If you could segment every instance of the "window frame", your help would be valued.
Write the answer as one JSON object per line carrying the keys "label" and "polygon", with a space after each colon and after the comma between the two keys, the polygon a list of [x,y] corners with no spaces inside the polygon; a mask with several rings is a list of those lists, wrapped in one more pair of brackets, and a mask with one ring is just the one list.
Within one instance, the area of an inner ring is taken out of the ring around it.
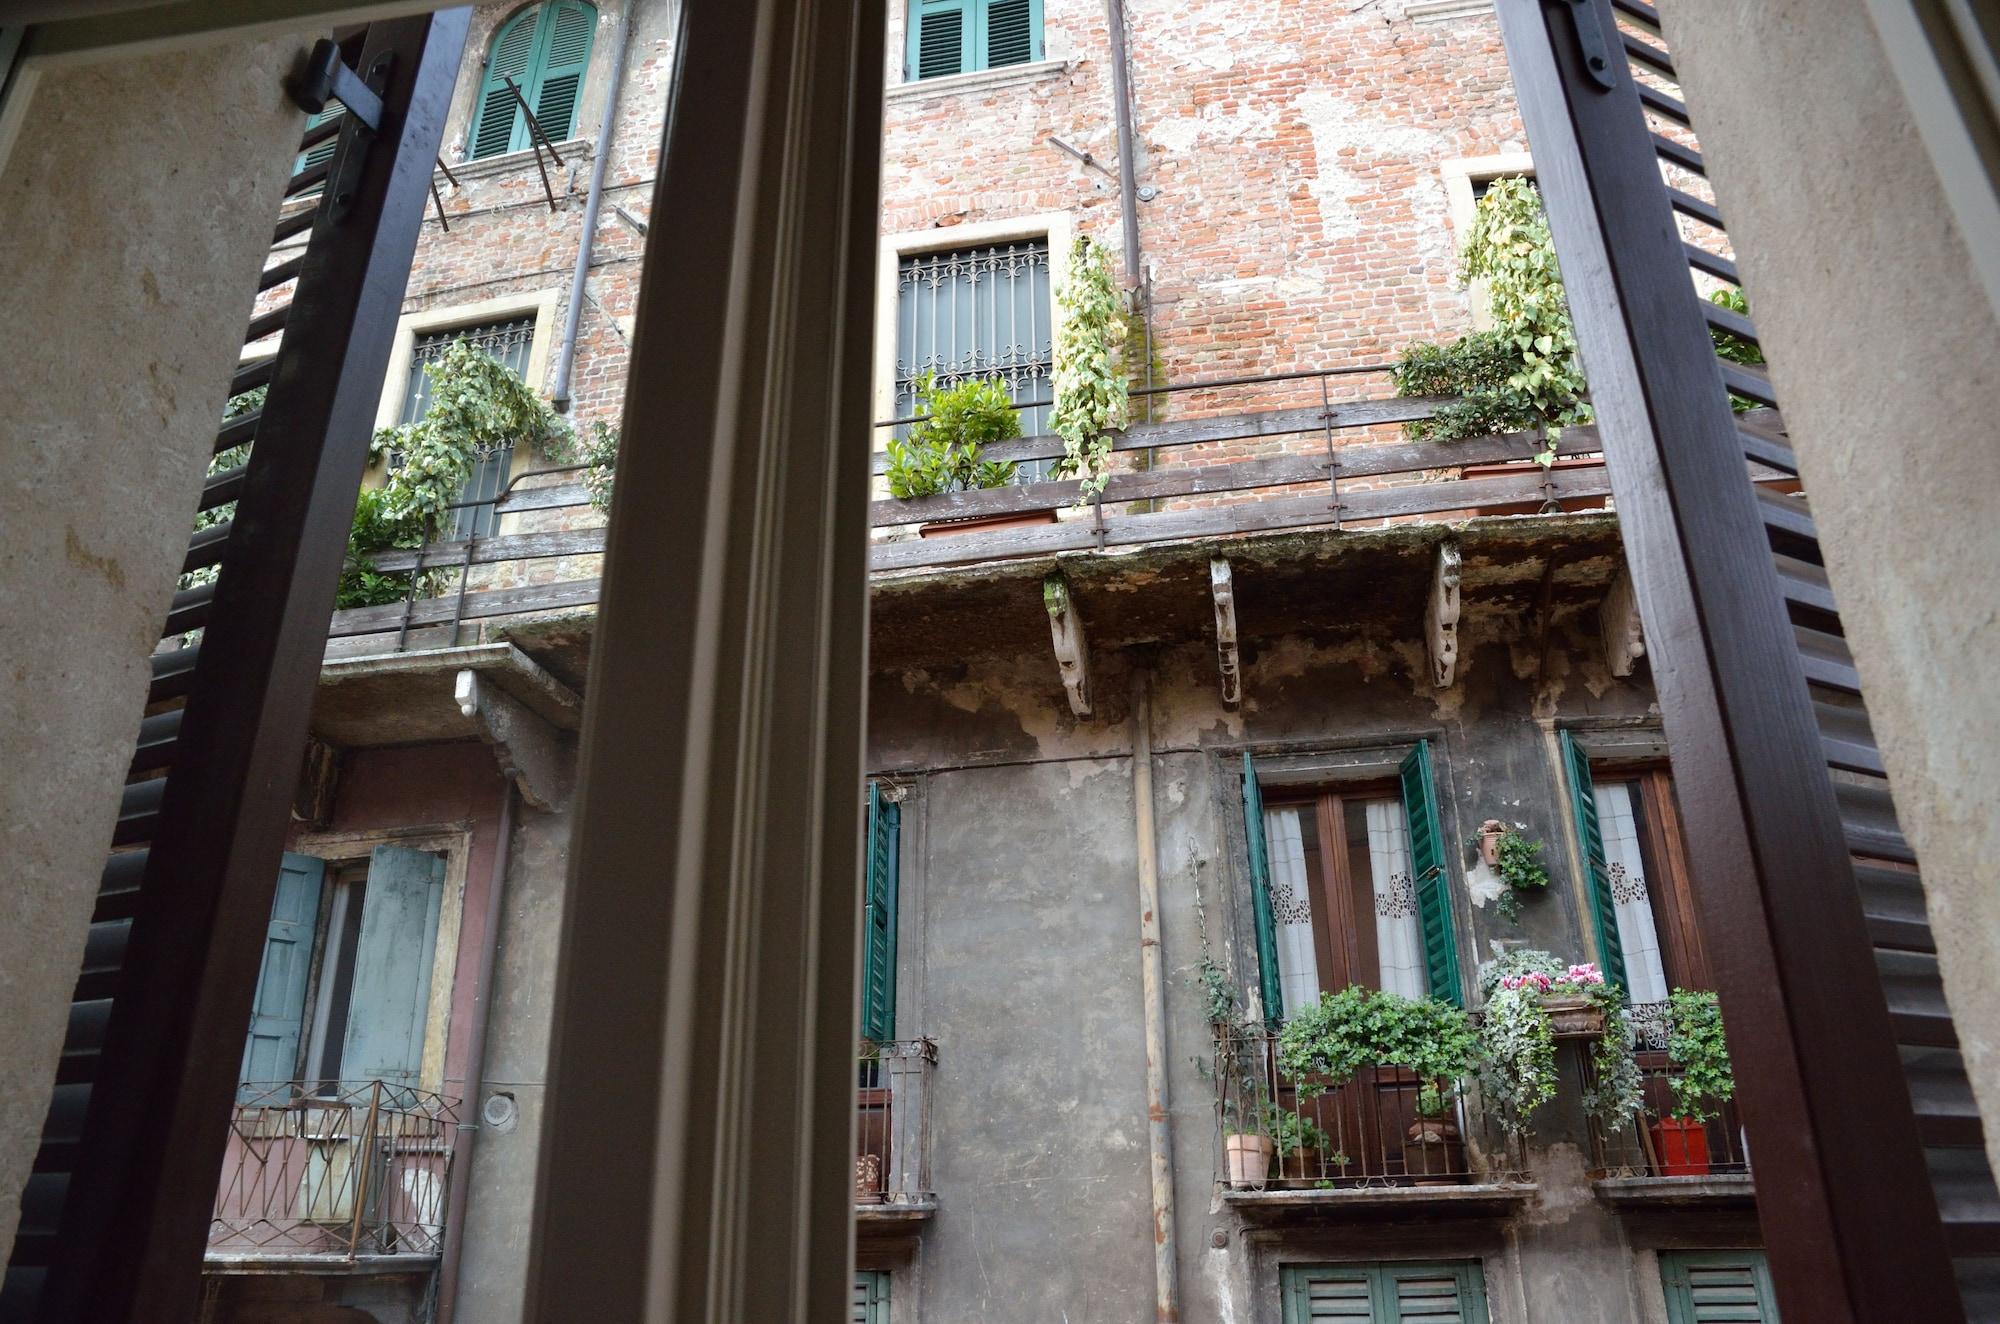
{"label": "window frame", "polygon": [[1712,973],[1700,936],[1691,890],[1691,881],[1670,764],[1659,757],[1635,757],[1607,754],[1594,756],[1584,749],[1594,786],[1604,782],[1635,783],[1641,827],[1640,850],[1647,869],[1646,882],[1668,988],[1713,989]]}
{"label": "window frame", "polygon": [[[1262,798],[1264,812],[1311,806],[1323,865],[1319,894],[1312,896],[1314,944],[1319,963],[1318,976],[1323,992],[1336,992],[1354,983],[1377,989],[1381,986],[1379,955],[1373,919],[1373,880],[1359,876],[1354,867],[1354,844],[1346,829],[1346,801],[1392,800],[1402,809],[1401,786],[1392,778],[1369,779],[1282,787]],[[1335,919],[1345,926],[1344,941],[1336,943]],[[1362,901],[1363,891],[1369,896],[1365,908]],[[1372,967],[1367,979],[1359,973]],[[1337,842],[1343,849],[1329,850]]]}

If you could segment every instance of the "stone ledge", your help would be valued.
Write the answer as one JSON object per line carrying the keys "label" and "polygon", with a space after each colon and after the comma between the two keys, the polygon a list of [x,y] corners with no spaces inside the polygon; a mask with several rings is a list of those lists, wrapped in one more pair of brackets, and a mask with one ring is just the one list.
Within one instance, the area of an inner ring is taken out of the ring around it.
{"label": "stone ledge", "polygon": [[1754,1180],[1748,1173],[1695,1176],[1626,1176],[1597,1178],[1592,1181],[1592,1188],[1598,1199],[1616,1208],[1632,1209],[1668,1206],[1697,1207],[1755,1206]]}
{"label": "stone ledge", "polygon": [[1225,1190],[1221,1201],[1249,1222],[1268,1223],[1350,1217],[1379,1217],[1405,1211],[1417,1215],[1496,1215],[1509,1213],[1534,1198],[1539,1188],[1528,1181],[1444,1186],[1360,1187],[1271,1191]]}
{"label": "stone ledge", "polygon": [[440,1259],[437,1253],[361,1254],[351,1257],[340,1254],[316,1254],[297,1252],[237,1252],[212,1250],[206,1253],[203,1262],[204,1273],[237,1275],[294,1274],[353,1276],[414,1274],[433,1272]]}
{"label": "stone ledge", "polygon": [[972,90],[982,90],[1019,83],[1029,83],[1059,76],[1069,70],[1070,62],[1064,59],[1053,59],[1024,64],[1007,66],[897,84],[884,89],[885,103]]}

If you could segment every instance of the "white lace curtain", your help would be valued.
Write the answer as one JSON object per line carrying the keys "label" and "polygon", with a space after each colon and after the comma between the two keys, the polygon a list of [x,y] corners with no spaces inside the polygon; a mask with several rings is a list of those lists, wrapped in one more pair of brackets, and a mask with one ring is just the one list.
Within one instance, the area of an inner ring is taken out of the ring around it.
{"label": "white lace curtain", "polygon": [[1270,871],[1270,897],[1276,941],[1281,992],[1287,1013],[1314,1002],[1321,993],[1313,933],[1310,885],[1305,862],[1304,833],[1313,831],[1310,808],[1287,806],[1265,809],[1265,825]]}
{"label": "white lace curtain", "polygon": [[[1427,993],[1420,921],[1410,867],[1406,816],[1400,800],[1384,799],[1365,803],[1381,989],[1417,999]],[[1313,929],[1311,889],[1305,862],[1305,834],[1316,831],[1310,807],[1285,806],[1265,810],[1265,827],[1270,869],[1270,891],[1281,989],[1287,1011],[1312,1003],[1321,991]]]}
{"label": "white lace curtain", "polygon": [[1647,886],[1637,821],[1632,800],[1633,786],[1624,782],[1598,782],[1593,791],[1608,871],[1618,935],[1625,962],[1628,1000],[1635,1005],[1665,1002],[1669,990]]}

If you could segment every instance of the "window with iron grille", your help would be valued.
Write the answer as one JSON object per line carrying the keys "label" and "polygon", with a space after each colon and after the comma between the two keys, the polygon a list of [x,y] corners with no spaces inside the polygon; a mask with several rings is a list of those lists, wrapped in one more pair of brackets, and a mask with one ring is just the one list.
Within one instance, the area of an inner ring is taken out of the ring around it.
{"label": "window with iron grille", "polygon": [[[1044,434],[1053,397],[1052,370],[1053,349],[1049,243],[1046,237],[951,251],[904,256],[899,264],[895,417],[909,417],[915,408],[917,382],[930,372],[942,388],[981,378],[998,378],[1018,405],[1023,436]],[[1021,464],[1016,481],[1035,481],[1046,475],[1047,463]]]}
{"label": "window with iron grille", "polygon": [[[399,423],[412,423],[423,417],[430,403],[431,383],[424,366],[439,360],[448,345],[464,339],[502,364],[518,378],[526,376],[537,321],[533,314],[498,322],[420,335],[415,341],[409,377]],[[481,451],[474,459],[472,472],[457,501],[461,503],[453,512],[445,535],[452,539],[491,535],[498,521],[494,504],[507,482],[512,456],[511,445]]]}
{"label": "window with iron grille", "polygon": [[1034,62],[1043,58],[1042,0],[910,0],[907,21],[905,82]]}

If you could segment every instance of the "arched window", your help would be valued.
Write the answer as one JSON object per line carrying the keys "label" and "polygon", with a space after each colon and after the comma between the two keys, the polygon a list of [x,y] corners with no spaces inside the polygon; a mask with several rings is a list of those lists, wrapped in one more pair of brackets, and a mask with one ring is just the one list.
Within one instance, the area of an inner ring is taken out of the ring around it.
{"label": "arched window", "polygon": [[483,158],[530,147],[533,135],[507,81],[511,77],[550,141],[562,141],[574,132],[581,86],[590,55],[597,17],[595,6],[579,0],[551,0],[521,10],[498,29],[490,48],[470,142],[470,158]]}

